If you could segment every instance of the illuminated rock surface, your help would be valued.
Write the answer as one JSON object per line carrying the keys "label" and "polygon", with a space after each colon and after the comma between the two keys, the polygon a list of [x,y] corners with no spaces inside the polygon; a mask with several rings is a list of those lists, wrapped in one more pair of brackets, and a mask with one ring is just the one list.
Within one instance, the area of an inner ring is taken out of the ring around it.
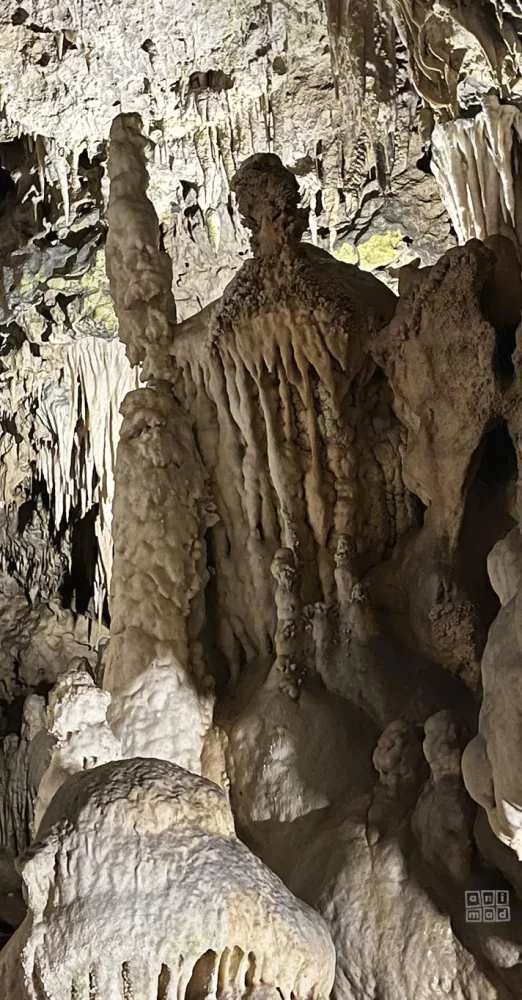
{"label": "illuminated rock surface", "polygon": [[[333,996],[337,1000],[508,1000],[522,996],[522,762],[520,474],[521,458],[522,6],[518,0],[367,0],[263,6],[244,0],[228,10],[204,0],[104,4],[6,0],[0,12],[0,738],[0,996],[15,1000],[284,1000]],[[465,892],[502,892],[510,919],[467,921]]]}

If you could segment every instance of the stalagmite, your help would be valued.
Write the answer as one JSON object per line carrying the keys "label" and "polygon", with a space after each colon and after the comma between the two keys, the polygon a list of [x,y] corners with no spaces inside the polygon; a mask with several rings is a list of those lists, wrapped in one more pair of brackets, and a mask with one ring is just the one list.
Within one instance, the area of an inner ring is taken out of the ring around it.
{"label": "stalagmite", "polygon": [[126,347],[131,366],[143,364],[143,378],[163,378],[169,376],[168,342],[175,316],[175,308],[171,290],[172,268],[168,255],[158,249],[159,226],[157,216],[151,201],[147,197],[148,177],[143,155],[146,143],[140,131],[141,120],[135,115],[116,117],[111,132],[111,153],[109,171],[111,183],[108,209],[109,231],[107,243],[107,269],[119,324],[120,337]]}
{"label": "stalagmite", "polygon": [[[122,407],[123,423],[117,461],[114,540],[115,562],[111,593],[112,636],[103,684],[113,694],[112,721],[127,754],[161,756],[200,772],[204,740],[211,726],[213,702],[212,681],[204,662],[200,634],[205,619],[204,586],[208,577],[204,534],[216,517],[190,421],[164,381],[128,394]],[[130,146],[122,141],[135,120],[123,119],[114,126],[111,150],[111,234],[107,249],[107,266],[124,340],[128,329],[134,345],[127,343],[131,358],[142,360],[149,375],[164,376],[171,365],[165,354],[171,296],[168,257],[152,249],[145,265],[154,289],[152,298],[147,287],[136,285],[131,302],[122,283],[121,256],[130,246],[141,247],[146,219],[148,240],[158,239],[157,219],[146,194],[146,172],[138,154],[142,146],[139,133],[132,131]],[[171,697],[173,708],[158,729],[156,719],[164,713]],[[131,216],[122,189],[134,195]],[[129,149],[134,152],[134,160],[126,164]],[[139,259],[124,258],[130,268]],[[122,294],[126,300],[122,315]]]}
{"label": "stalagmite", "polygon": [[41,779],[34,808],[33,834],[37,834],[41,822],[47,808],[56,792],[70,775],[121,757],[121,745],[109,727],[106,717],[111,695],[98,689],[85,667],[85,662],[71,663],[67,674],[61,678],[51,693],[46,714],[46,730],[53,743],[49,764]]}
{"label": "stalagmite", "polygon": [[57,792],[41,823],[39,834],[21,866],[28,905],[27,918],[0,956],[0,982],[11,985],[10,1000],[45,998],[49,1000],[145,1000],[162,995],[168,1000],[193,996],[216,996],[216,988],[239,997],[256,997],[256,990],[270,987],[286,1000],[327,1000],[332,986],[335,961],[334,947],[322,919],[300,901],[235,837],[232,812],[220,788],[170,763],[138,759],[110,763],[69,778]]}
{"label": "stalagmite", "polygon": [[25,701],[23,709],[23,723],[20,741],[14,734],[5,737],[0,758],[0,779],[1,797],[0,820],[0,842],[5,852],[6,848],[13,857],[22,852],[29,841],[34,824],[35,801],[42,778],[49,764],[51,743],[47,732],[44,700],[36,695],[30,695]]}
{"label": "stalagmite", "polygon": [[202,589],[206,578],[204,540],[205,522],[216,520],[210,503],[205,473],[198,456],[189,422],[168,391],[147,388],[134,391],[127,396],[122,409],[124,418],[116,467],[116,494],[114,506],[114,531],[115,561],[111,594],[112,640],[104,683],[115,694],[154,664],[183,664],[201,679],[201,654],[198,635],[203,620]]}
{"label": "stalagmite", "polygon": [[301,609],[299,597],[299,580],[293,551],[289,549],[281,549],[276,552],[271,567],[272,574],[276,582],[275,599],[277,614],[277,626],[274,641],[277,667],[284,676],[280,684],[295,700],[299,695],[299,686],[302,680],[300,675],[305,651],[300,633],[302,629],[301,618]]}

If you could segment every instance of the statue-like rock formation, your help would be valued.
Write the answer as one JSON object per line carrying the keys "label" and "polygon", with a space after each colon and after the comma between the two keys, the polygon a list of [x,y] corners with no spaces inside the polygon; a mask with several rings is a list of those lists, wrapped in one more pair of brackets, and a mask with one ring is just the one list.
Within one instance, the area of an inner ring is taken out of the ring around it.
{"label": "statue-like rock formation", "polygon": [[[243,660],[268,653],[275,630],[275,589],[278,576],[270,570],[279,549],[293,552],[299,566],[299,600],[303,614],[312,614],[316,603],[337,604],[336,552],[344,537],[357,538],[361,557],[368,562],[390,548],[414,520],[413,502],[402,486],[399,470],[400,429],[392,414],[388,390],[365,351],[369,335],[393,315],[395,297],[371,277],[299,241],[304,225],[298,206],[298,185],[276,157],[265,155],[246,160],[234,182],[239,207],[252,233],[253,261],[247,261],[216,309],[175,328],[171,350],[175,364],[175,392],[193,422],[220,521],[208,533],[207,544],[214,567],[217,641],[232,677],[238,677]],[[312,636],[307,637],[308,652],[301,655],[314,659]],[[375,428],[380,422],[386,429],[378,442]]]}

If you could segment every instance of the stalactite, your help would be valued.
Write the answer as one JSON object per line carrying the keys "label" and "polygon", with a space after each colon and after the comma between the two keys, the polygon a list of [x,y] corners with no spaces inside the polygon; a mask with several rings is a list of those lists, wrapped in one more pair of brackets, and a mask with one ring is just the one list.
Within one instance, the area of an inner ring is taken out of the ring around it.
{"label": "stalactite", "polygon": [[45,380],[39,389],[37,414],[42,427],[37,458],[38,475],[45,481],[51,502],[56,530],[60,528],[63,517],[68,520],[73,507],[82,518],[95,503],[99,503],[99,516],[96,522],[96,532],[99,548],[95,585],[96,608],[100,607],[108,590],[112,568],[112,505],[114,494],[114,471],[117,443],[121,425],[120,406],[127,392],[138,385],[138,373],[129,366],[122,344],[118,340],[106,341],[98,337],[86,337],[73,343],[64,354],[64,368],[61,385]]}
{"label": "stalactite", "polygon": [[522,162],[522,114],[517,107],[499,103],[499,99],[492,95],[484,99],[484,109],[474,118],[462,118],[450,123],[436,126],[432,134],[433,170],[440,187],[443,199],[461,243],[473,238],[483,239],[494,234],[509,236],[516,241],[522,241],[522,184],[520,177]]}
{"label": "stalactite", "polygon": [[388,0],[376,0],[372,3],[361,0],[329,0],[326,5],[331,43],[333,71],[346,125],[344,185],[353,195],[357,195],[370,170],[375,170],[381,188],[385,191],[393,165],[396,93],[394,28]]}
{"label": "stalactite", "polygon": [[477,96],[482,97],[491,89],[505,92],[515,87],[522,63],[522,46],[513,12],[500,0],[504,9],[500,22],[493,5],[458,4],[451,0],[428,0],[420,4],[415,0],[390,0],[398,30],[408,50],[411,70],[416,87],[424,99],[434,108],[453,117],[458,117],[459,108],[476,102]]}

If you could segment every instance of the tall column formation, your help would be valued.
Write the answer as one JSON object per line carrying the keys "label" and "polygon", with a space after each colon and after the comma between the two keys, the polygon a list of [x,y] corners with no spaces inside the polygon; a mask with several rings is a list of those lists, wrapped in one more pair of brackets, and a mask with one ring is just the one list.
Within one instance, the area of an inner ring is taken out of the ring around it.
{"label": "tall column formation", "polygon": [[116,466],[116,493],[114,507],[114,567],[111,594],[111,638],[103,684],[114,695],[109,717],[126,756],[163,756],[199,772],[200,768],[203,738],[211,724],[213,702],[199,638],[205,620],[204,589],[207,577],[204,531],[216,519],[208,496],[207,481],[188,418],[167,389],[142,388],[128,395],[122,407],[124,418]]}
{"label": "tall column formation", "polygon": [[160,379],[169,375],[168,343],[172,326],[175,320],[175,306],[172,294],[172,268],[169,256],[159,249],[159,222],[154,206],[147,196],[148,178],[144,153],[147,143],[141,133],[141,121],[138,115],[128,114],[116,117],[111,129],[109,165],[110,195],[107,213],[109,228],[106,249],[107,271],[119,326],[120,339],[125,343],[131,365],[142,365],[142,377]]}
{"label": "tall column formation", "polygon": [[111,182],[107,268],[121,335],[132,364],[142,364],[142,378],[150,380],[147,387],[128,394],[122,407],[123,420],[115,472],[114,533],[114,565],[111,589],[111,640],[103,683],[113,696],[110,712],[111,723],[122,743],[123,756],[161,756],[200,771],[203,738],[211,723],[213,702],[204,668],[199,635],[204,622],[203,588],[207,578],[204,532],[215,517],[210,503],[206,477],[189,419],[174,398],[167,380],[173,366],[168,353],[175,311],[171,288],[172,275],[169,257],[159,249],[159,222],[147,194],[147,173],[139,119],[131,114],[117,117],[111,132],[109,171]]}

